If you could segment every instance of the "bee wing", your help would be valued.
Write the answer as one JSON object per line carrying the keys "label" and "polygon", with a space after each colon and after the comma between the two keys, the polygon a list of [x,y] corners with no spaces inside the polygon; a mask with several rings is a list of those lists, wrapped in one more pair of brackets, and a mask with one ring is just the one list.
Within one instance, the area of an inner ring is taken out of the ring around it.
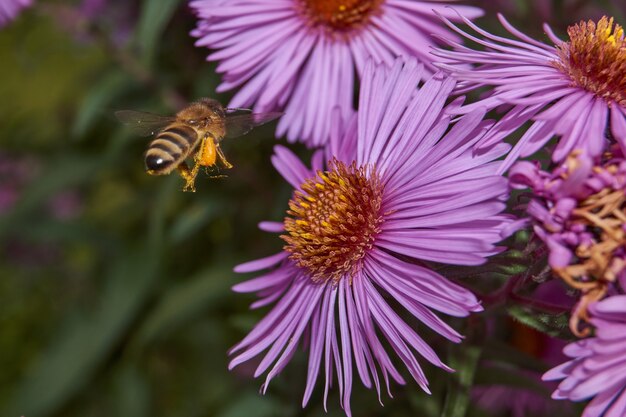
{"label": "bee wing", "polygon": [[141,136],[149,136],[153,135],[167,125],[175,120],[175,117],[168,117],[146,112],[126,110],[115,111],[116,118],[121,122],[132,129],[135,133]]}
{"label": "bee wing", "polygon": [[235,138],[246,134],[255,127],[262,125],[276,119],[284,113],[279,112],[255,113],[248,109],[226,109],[225,128],[225,138]]}

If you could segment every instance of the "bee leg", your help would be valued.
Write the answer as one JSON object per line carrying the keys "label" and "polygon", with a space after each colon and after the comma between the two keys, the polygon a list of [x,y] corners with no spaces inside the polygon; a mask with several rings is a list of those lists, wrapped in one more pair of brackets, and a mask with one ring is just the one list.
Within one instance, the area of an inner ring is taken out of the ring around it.
{"label": "bee leg", "polygon": [[224,168],[229,169],[233,168],[233,165],[228,162],[226,158],[218,144],[215,145],[216,149],[216,152],[217,158],[224,167]]}
{"label": "bee leg", "polygon": [[181,176],[186,182],[185,187],[184,185],[183,191],[195,192],[195,179],[197,175],[199,166],[196,164],[193,169],[189,169],[187,163],[183,161],[179,164],[177,168]]}

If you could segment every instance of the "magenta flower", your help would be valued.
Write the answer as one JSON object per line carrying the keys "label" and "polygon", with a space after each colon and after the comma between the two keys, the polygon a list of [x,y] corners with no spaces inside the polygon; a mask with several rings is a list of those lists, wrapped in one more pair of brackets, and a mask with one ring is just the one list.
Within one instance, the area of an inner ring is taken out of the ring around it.
{"label": "magenta flower", "polygon": [[[434,73],[429,48],[439,42],[430,34],[460,40],[437,20],[434,10],[456,20],[458,16],[444,6],[444,0],[415,1],[411,0],[276,0],[269,3],[265,0],[195,0],[190,3],[200,20],[192,35],[199,38],[195,45],[217,50],[208,56],[208,60],[220,62],[216,70],[223,74],[223,82],[218,88],[219,93],[241,87],[230,103],[230,107],[252,107],[261,112],[280,110],[286,112],[278,124],[277,136],[286,136],[290,141],[301,140],[312,146],[324,145],[329,138],[331,113],[335,107],[339,107],[345,120],[352,110],[356,83],[355,75],[360,76],[368,59],[391,64],[396,56],[414,56],[425,64],[425,77]],[[470,19],[483,15],[479,8],[459,6],[458,10]]]}
{"label": "magenta flower", "polygon": [[555,36],[547,25],[543,27],[556,46],[543,44],[516,30],[503,17],[498,16],[505,28],[519,39],[508,39],[490,34],[465,19],[466,23],[483,37],[476,37],[465,32],[443,17],[447,25],[460,34],[486,47],[484,51],[473,50],[450,40],[453,51],[439,49],[434,52],[441,60],[438,65],[458,78],[466,88],[485,85],[495,86],[493,94],[477,103],[466,107],[464,111],[470,111],[477,106],[492,108],[508,104],[513,108],[503,117],[496,134],[487,136],[479,146],[486,147],[500,140],[529,120],[533,120],[532,125],[519,141],[508,157],[504,168],[520,156],[525,157],[536,152],[557,134],[561,138],[552,154],[553,161],[562,161],[573,149],[580,149],[594,156],[600,155],[607,145],[607,131],[626,150],[626,42],[622,28],[618,25],[613,26],[613,19],[602,18],[597,24],[591,21],[571,26],[568,30],[570,41],[562,41]]}
{"label": "magenta flower", "polygon": [[520,188],[529,187],[534,195],[526,209],[533,221],[535,233],[545,242],[550,252],[548,261],[553,271],[570,286],[582,292],[581,300],[572,315],[570,326],[575,334],[584,335],[579,330],[579,321],[588,321],[587,305],[604,297],[614,283],[620,280],[626,280],[626,237],[624,221],[624,213],[626,209],[626,162],[615,144],[615,156],[605,161],[601,158],[592,158],[582,152],[575,152],[552,172],[541,171],[536,163],[519,162],[510,169],[510,178],[513,185]]}
{"label": "magenta flower", "polygon": [[589,310],[591,318],[590,322],[595,328],[595,333],[593,337],[572,343],[565,347],[564,353],[572,359],[552,369],[543,376],[543,380],[563,380],[552,396],[556,399],[567,399],[573,401],[582,401],[594,398],[584,410],[583,417],[623,417],[626,413],[626,296],[622,292],[590,305]]}
{"label": "magenta flower", "polygon": [[[478,157],[471,150],[490,123],[483,121],[484,112],[476,111],[461,118],[451,127],[451,105],[444,107],[456,81],[435,75],[419,90],[415,88],[426,70],[413,59],[404,64],[398,60],[393,67],[367,65],[364,72],[359,104],[360,113],[341,127],[339,111],[335,115],[324,169],[321,150],[314,156],[311,170],[289,151],[277,145],[273,164],[295,190],[284,223],[261,223],[262,230],[282,233],[286,245],[281,253],[235,267],[241,273],[271,269],[258,277],[235,286],[234,291],[259,293],[260,299],[252,305],[253,309],[275,303],[271,311],[234,349],[230,369],[266,351],[254,375],[258,376],[268,371],[263,389],[287,364],[301,342],[309,348],[309,363],[303,406],[307,404],[322,367],[324,374],[324,403],[334,375],[337,379],[343,409],[350,416],[350,398],[354,375],[353,362],[364,386],[376,389],[380,399],[381,378],[389,390],[390,378],[403,385],[404,379],[396,365],[401,362],[421,388],[428,392],[428,383],[415,354],[443,370],[451,371],[400,314],[408,313],[455,344],[463,338],[432,311],[459,317],[483,310],[475,295],[430,269],[426,261],[460,265],[478,265],[502,249],[494,246],[511,219],[501,214],[507,195],[507,180],[495,174],[501,162],[494,161],[509,149],[503,144]],[[406,311],[399,312],[388,302],[389,297]],[[391,360],[386,344],[398,357],[399,361]]]}
{"label": "magenta flower", "polygon": [[4,0],[0,2],[0,28],[6,25],[15,19],[22,10],[32,4],[32,0]]}
{"label": "magenta flower", "polygon": [[[552,172],[541,171],[536,164],[528,162],[519,162],[510,170],[510,178],[513,185],[518,188],[530,187],[534,197],[528,205],[527,212],[535,222],[535,231],[546,243],[550,250],[549,263],[552,268],[558,271],[572,264],[586,263],[586,267],[582,269],[578,266],[576,269],[584,280],[599,279],[612,282],[626,273],[626,255],[620,239],[626,239],[620,231],[623,226],[623,216],[622,211],[626,206],[626,161],[620,157],[601,164],[582,153],[575,153]],[[608,261],[604,268],[599,268],[596,262],[602,259]],[[614,228],[616,233],[610,233]]]}

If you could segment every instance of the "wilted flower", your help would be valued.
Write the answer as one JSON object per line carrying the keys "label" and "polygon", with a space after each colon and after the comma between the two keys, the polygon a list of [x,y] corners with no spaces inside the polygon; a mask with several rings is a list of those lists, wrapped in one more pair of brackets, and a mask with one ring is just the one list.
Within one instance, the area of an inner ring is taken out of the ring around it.
{"label": "wilted flower", "polygon": [[519,162],[511,168],[510,177],[513,185],[530,188],[534,196],[528,205],[527,212],[534,219],[534,231],[546,244],[550,250],[549,263],[555,273],[571,286],[582,291],[583,296],[572,318],[572,330],[578,334],[578,319],[587,319],[586,306],[591,302],[601,299],[613,283],[626,277],[626,164],[619,150],[614,149],[620,157],[605,161],[595,160],[581,152],[575,152],[561,165],[552,172],[541,171],[535,163]]}
{"label": "wilted flower", "polygon": [[0,4],[0,28],[4,26],[15,19],[20,12],[25,8],[32,4],[32,0],[3,0]]}
{"label": "wilted flower", "polygon": [[[290,141],[301,140],[314,147],[326,143],[329,137],[331,113],[335,107],[340,107],[343,117],[347,118],[352,109],[357,75],[361,74],[368,59],[391,64],[396,56],[415,56],[426,66],[425,77],[434,73],[429,48],[438,42],[431,34],[461,40],[437,20],[434,10],[456,20],[458,15],[445,7],[443,0],[414,1],[398,0],[285,0],[269,3],[264,0],[197,0],[190,3],[200,20],[193,36],[198,37],[197,46],[205,46],[216,51],[208,56],[208,60],[220,62],[216,70],[223,74],[223,83],[216,89],[221,92],[241,87],[229,105],[233,107],[252,107],[261,112],[282,110],[286,113],[279,122],[277,135],[286,135]],[[470,19],[483,15],[479,8],[459,6],[458,10]]]}
{"label": "wilted flower", "polygon": [[545,374],[543,378],[547,380],[563,380],[552,396],[556,399],[567,399],[573,401],[583,401],[593,398],[583,413],[583,417],[621,417],[626,415],[626,296],[621,293],[589,305],[590,322],[595,328],[594,337],[577,341],[565,347],[564,353],[573,359],[556,367]]}
{"label": "wilted flower", "polygon": [[320,150],[313,160],[313,169],[306,168],[291,152],[279,146],[273,159],[274,165],[295,189],[284,223],[262,223],[263,230],[283,233],[286,244],[282,253],[238,266],[235,270],[242,273],[272,268],[269,272],[234,287],[237,292],[257,292],[261,298],[251,306],[255,308],[276,303],[270,312],[233,351],[232,368],[268,350],[255,372],[256,377],[269,370],[263,389],[287,364],[301,341],[309,346],[309,366],[303,406],[308,402],[322,366],[325,374],[324,391],[325,402],[333,375],[337,376],[342,406],[350,416],[350,398],[353,381],[353,361],[363,385],[380,393],[381,377],[389,389],[389,377],[401,384],[405,381],[384,346],[391,348],[420,386],[428,393],[428,383],[414,352],[439,368],[450,370],[389,302],[387,296],[421,322],[449,340],[458,343],[462,337],[431,310],[461,317],[483,309],[473,293],[451,282],[427,266],[425,260],[458,265],[477,265],[501,250],[494,245],[511,219],[501,214],[507,194],[506,180],[495,174],[500,164],[496,159],[508,150],[504,144],[478,157],[471,150],[489,124],[483,121],[484,112],[477,111],[461,118],[451,128],[450,106],[443,107],[456,82],[435,74],[420,90],[415,89],[425,70],[412,59],[405,64],[399,61],[392,67],[369,65],[365,68],[359,106],[360,112],[341,128],[337,112],[324,169]]}
{"label": "wilted flower", "polygon": [[[556,37],[548,26],[543,27],[556,46],[546,45],[529,37],[512,27],[503,17],[498,16],[505,28],[518,39],[508,39],[490,34],[465,19],[467,23],[483,37],[477,38],[461,30],[444,17],[445,21],[452,29],[486,47],[485,51],[476,51],[450,41],[454,51],[436,50],[434,54],[441,58],[440,66],[465,83],[465,87],[485,85],[495,86],[493,93],[487,98],[467,107],[464,111],[470,111],[477,106],[492,108],[505,104],[514,106],[501,121],[496,134],[488,136],[480,145],[485,147],[497,142],[529,120],[533,120],[532,125],[519,141],[507,159],[506,167],[519,156],[525,157],[537,151],[557,134],[561,138],[552,155],[553,161],[561,161],[575,149],[581,149],[593,156],[599,156],[607,145],[607,131],[626,150],[626,42],[622,28],[604,16],[597,24],[591,21],[578,23],[568,29],[569,41],[562,41]],[[472,69],[467,64],[477,64]]]}

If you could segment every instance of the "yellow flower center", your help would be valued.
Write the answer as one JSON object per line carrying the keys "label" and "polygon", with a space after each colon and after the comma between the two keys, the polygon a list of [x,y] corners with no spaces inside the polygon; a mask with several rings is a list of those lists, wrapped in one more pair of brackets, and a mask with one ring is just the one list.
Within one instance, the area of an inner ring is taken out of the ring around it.
{"label": "yellow flower center", "polygon": [[380,7],[384,0],[300,0],[301,10],[307,18],[311,25],[317,27],[321,26],[329,30],[334,33],[339,32],[346,32],[361,27],[368,22],[372,15],[380,11]]}
{"label": "yellow flower center", "polygon": [[565,42],[558,46],[558,54],[561,61],[555,62],[555,66],[570,77],[574,85],[585,89],[610,102],[614,101],[626,107],[626,42],[623,29],[620,25],[614,23],[614,19],[605,16],[597,24],[592,21],[581,22],[568,28],[570,42]]}
{"label": "yellow flower center", "polygon": [[308,180],[302,184],[301,191],[296,191],[290,202],[284,224],[287,234],[280,237],[287,243],[284,249],[290,253],[290,257],[298,266],[307,270],[314,282],[327,282],[331,279],[335,284],[344,276],[352,277],[361,267],[361,261],[372,245],[383,221],[381,209],[383,193],[383,187],[375,170],[357,166],[355,162],[348,166],[334,159],[329,165],[329,171],[318,171],[317,176]]}

